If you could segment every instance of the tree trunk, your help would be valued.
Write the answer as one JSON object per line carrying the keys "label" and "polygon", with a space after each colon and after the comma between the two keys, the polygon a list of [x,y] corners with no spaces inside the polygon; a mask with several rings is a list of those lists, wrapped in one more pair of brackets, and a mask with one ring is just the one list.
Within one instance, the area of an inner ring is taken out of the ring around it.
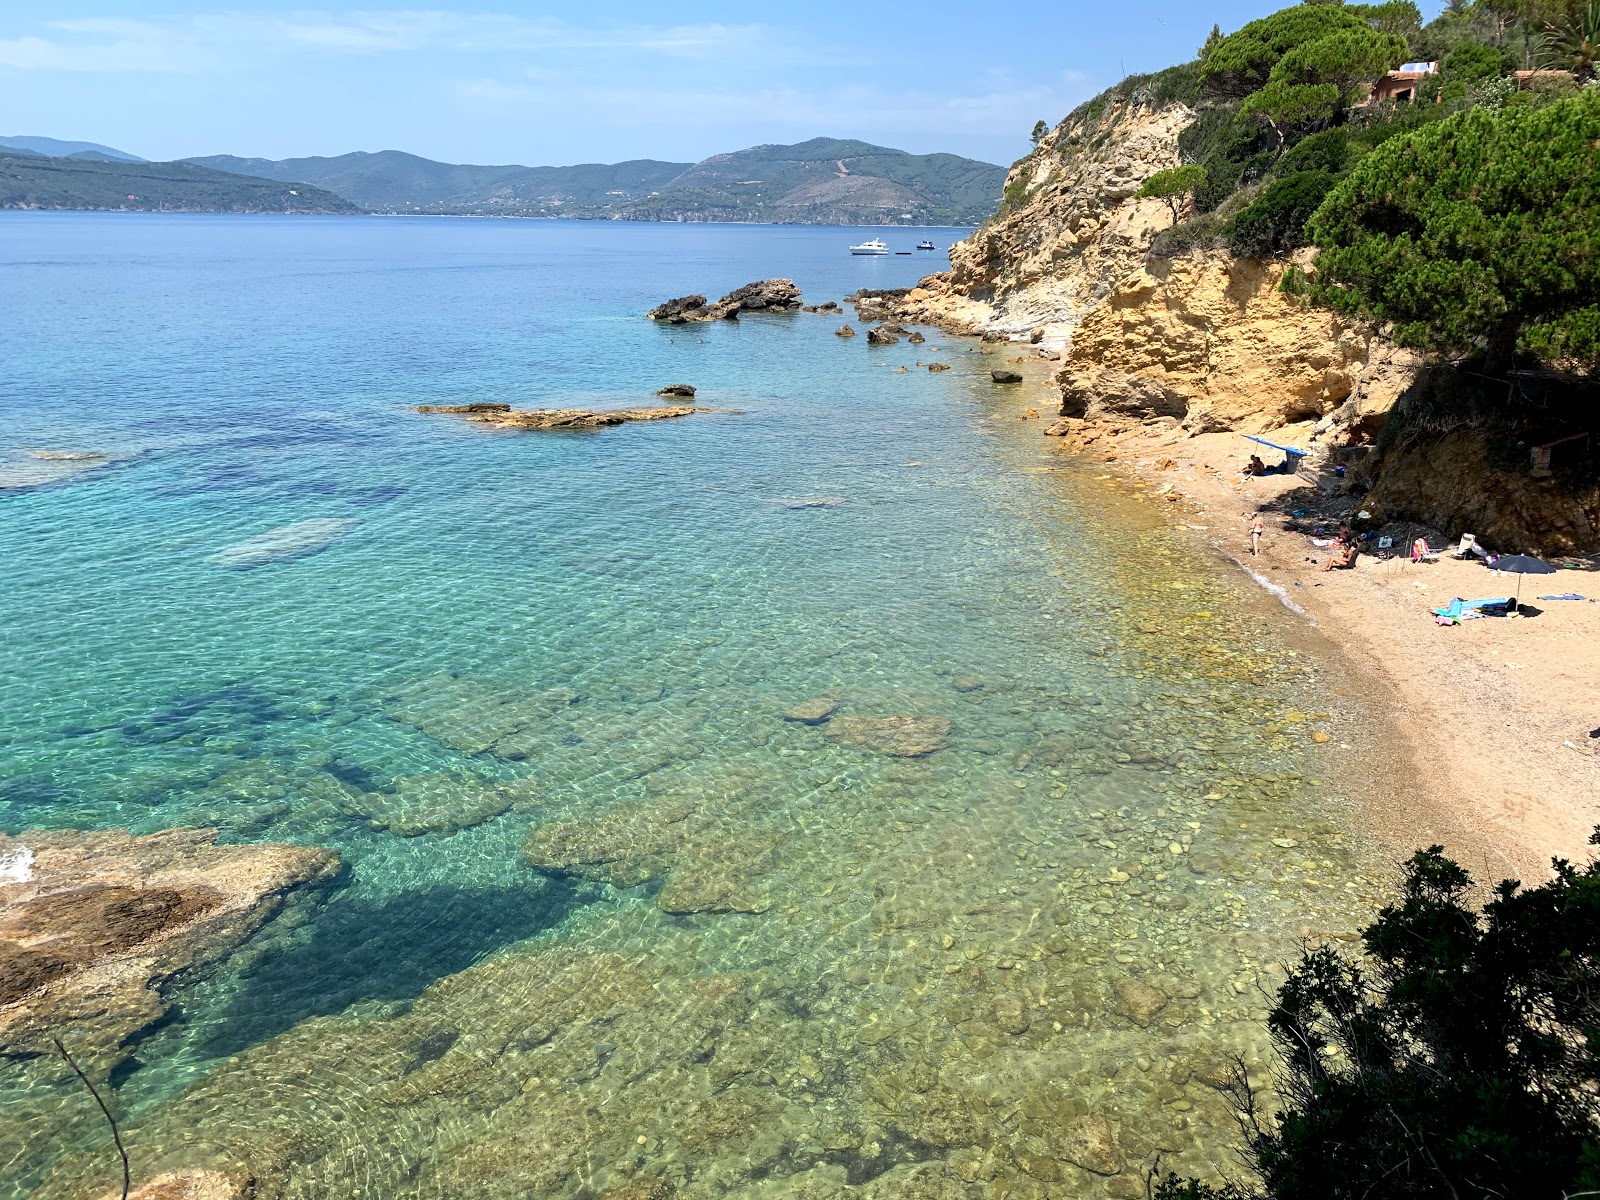
{"label": "tree trunk", "polygon": [[1512,367],[1520,324],[1515,318],[1507,317],[1488,335],[1484,370],[1485,374],[1498,377],[1503,375]]}

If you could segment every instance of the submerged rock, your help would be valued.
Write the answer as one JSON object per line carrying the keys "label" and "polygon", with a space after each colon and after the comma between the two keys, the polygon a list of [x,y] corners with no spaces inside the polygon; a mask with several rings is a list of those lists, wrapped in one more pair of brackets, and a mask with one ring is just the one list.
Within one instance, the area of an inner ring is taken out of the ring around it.
{"label": "submerged rock", "polygon": [[465,777],[447,772],[402,777],[395,780],[395,794],[368,792],[356,804],[356,810],[374,825],[404,837],[412,837],[430,833],[448,833],[482,824],[509,811],[515,798],[511,790],[477,777]]}
{"label": "submerged rock", "polygon": [[840,702],[837,697],[824,695],[798,704],[785,711],[782,719],[792,722],[810,725],[820,724],[828,720],[840,707]]}
{"label": "submerged rock", "polygon": [[943,362],[932,362],[927,365],[927,369],[931,372],[942,372],[950,369],[948,364]]}
{"label": "submerged rock", "polygon": [[490,751],[498,757],[516,761],[534,757],[553,740],[554,732],[569,709],[581,702],[581,695],[569,688],[538,689],[461,677],[447,671],[412,679],[378,693],[384,714],[459,752],[471,755]]}
{"label": "submerged rock", "polygon": [[689,406],[665,406],[604,411],[581,409],[515,410],[499,405],[425,406],[415,408],[420,413],[442,413],[462,416],[468,420],[491,428],[509,430],[586,431],[633,422],[671,419],[709,410]]}
{"label": "submerged rock", "polygon": [[946,748],[951,721],[943,717],[909,716],[875,717],[857,716],[833,717],[825,729],[826,736],[842,743],[897,757],[921,757]]}
{"label": "submerged rock", "polygon": [[1112,982],[1113,1010],[1141,1028],[1148,1027],[1168,1002],[1168,997],[1156,988],[1135,978],[1123,977]]}
{"label": "submerged rock", "polygon": [[789,279],[768,279],[747,284],[727,294],[713,304],[708,304],[704,295],[692,294],[667,301],[648,312],[649,319],[673,324],[736,318],[743,312],[787,312],[801,308],[801,290]]}
{"label": "submerged rock", "polygon": [[0,490],[28,490],[63,482],[110,465],[117,460],[105,452],[36,449],[24,451],[24,460],[0,461]]}
{"label": "submerged rock", "polygon": [[1091,1114],[1066,1122],[1057,1135],[1055,1150],[1058,1157],[1083,1169],[1104,1176],[1111,1176],[1121,1172],[1124,1165],[1123,1157],[1117,1145],[1112,1127],[1105,1118]]}
{"label": "submerged rock", "polygon": [[0,836],[0,853],[32,852],[28,877],[0,885],[0,1040],[13,1051],[51,1052],[49,1037],[59,1036],[87,1059],[105,1068],[127,1054],[126,1040],[161,1017],[167,1006],[160,989],[173,975],[223,956],[271,916],[289,889],[333,877],[340,862],[335,854],[315,848],[275,844],[216,846],[214,830],[172,830],[137,838],[123,831],[89,832],[54,830]]}
{"label": "submerged rock", "polygon": [[991,370],[991,378],[995,383],[1004,384],[1014,384],[1023,382],[1022,375],[1013,371],[1001,369]]}
{"label": "submerged rock", "polygon": [[311,556],[331,546],[361,524],[360,520],[341,518],[317,518],[289,524],[252,537],[216,552],[207,560],[215,565],[231,569],[249,569],[273,563],[290,561]]}
{"label": "submerged rock", "polygon": [[788,509],[795,510],[835,507],[846,503],[846,498],[841,496],[823,496],[819,497],[787,498],[775,500],[775,504]]}

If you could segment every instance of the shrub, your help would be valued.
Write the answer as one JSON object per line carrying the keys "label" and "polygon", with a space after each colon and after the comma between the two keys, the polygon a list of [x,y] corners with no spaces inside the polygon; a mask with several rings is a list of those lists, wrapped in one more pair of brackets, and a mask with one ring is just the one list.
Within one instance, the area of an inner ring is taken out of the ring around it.
{"label": "shrub", "polygon": [[1470,85],[1505,74],[1507,67],[1502,52],[1490,46],[1470,42],[1460,44],[1451,51],[1441,64],[1443,73],[1451,79]]}
{"label": "shrub", "polygon": [[1177,258],[1195,252],[1210,249],[1221,245],[1224,221],[1217,213],[1204,213],[1168,228],[1155,236],[1148,253],[1150,258],[1165,259]]}
{"label": "shrub", "polygon": [[1267,1022],[1285,1068],[1277,1086],[1284,1106],[1276,1121],[1263,1116],[1242,1077],[1231,1090],[1241,1113],[1258,1185],[1215,1188],[1170,1176],[1154,1188],[1157,1200],[1321,1200],[1349,1196],[1375,1200],[1463,1200],[1467,1198],[1591,1196],[1600,1184],[1600,1134],[1594,1122],[1595,1086],[1600,1077],[1600,863],[1578,868],[1556,859],[1554,879],[1532,889],[1504,880],[1480,912],[1471,903],[1472,877],[1435,846],[1414,855],[1406,866],[1399,902],[1385,907],[1363,934],[1366,961],[1359,965],[1329,946],[1306,950],[1281,990]]}
{"label": "shrub", "polygon": [[1310,170],[1284,176],[1268,183],[1253,200],[1228,223],[1224,233],[1229,248],[1236,254],[1259,258],[1281,256],[1307,243],[1306,222],[1322,203],[1336,182],[1335,176],[1328,171]]}
{"label": "shrub", "polygon": [[1306,137],[1291,147],[1274,165],[1273,174],[1282,177],[1304,171],[1320,171],[1339,175],[1349,164],[1354,152],[1343,128],[1333,128]]}

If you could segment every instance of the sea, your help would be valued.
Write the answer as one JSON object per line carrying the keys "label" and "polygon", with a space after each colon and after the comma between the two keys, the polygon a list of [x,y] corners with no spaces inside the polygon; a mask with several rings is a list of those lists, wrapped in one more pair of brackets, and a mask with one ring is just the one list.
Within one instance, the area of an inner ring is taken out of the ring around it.
{"label": "sea", "polygon": [[[93,1069],[141,1181],[165,1170],[217,1169],[264,1198],[1139,1197],[1150,1168],[1218,1179],[1239,1173],[1232,1071],[1271,1085],[1271,993],[1305,938],[1347,937],[1369,919],[1382,874],[1331,756],[1356,735],[1287,612],[1173,521],[1165,496],[1053,450],[1043,366],[1024,343],[983,343],[926,329],[884,347],[834,332],[856,314],[788,313],[669,327],[643,315],[663,299],[789,277],[812,306],[866,288],[913,286],[967,230],[413,218],[0,212],[0,830],[216,828],[220,842],[299,842],[339,854],[337,878],[297,893],[237,951],[162,984],[163,1014]],[[61,1062],[0,1052],[0,1199],[120,1195],[120,1167],[103,1116]],[[638,408],[669,383],[693,384],[703,413],[582,433],[504,433],[416,406],[494,402],[521,408]],[[939,252],[852,258],[848,245],[879,234],[899,251],[931,237]]]}

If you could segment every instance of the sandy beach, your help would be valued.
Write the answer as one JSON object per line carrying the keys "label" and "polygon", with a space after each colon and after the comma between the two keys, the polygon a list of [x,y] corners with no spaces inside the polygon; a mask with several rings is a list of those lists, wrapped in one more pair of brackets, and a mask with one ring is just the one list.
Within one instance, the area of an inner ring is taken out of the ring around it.
{"label": "sandy beach", "polygon": [[[1391,557],[1380,557],[1375,536],[1350,570],[1323,571],[1327,551],[1314,545],[1311,528],[1337,526],[1338,514],[1361,508],[1354,497],[1323,494],[1308,479],[1292,475],[1246,476],[1239,470],[1255,447],[1233,432],[1188,437],[1179,432],[1108,431],[1086,424],[1060,440],[1060,451],[1103,464],[1218,552],[1220,565],[1237,563],[1302,611],[1312,637],[1396,741],[1379,762],[1351,762],[1349,771],[1379,775],[1377,832],[1398,846],[1443,842],[1482,877],[1544,878],[1554,856],[1582,862],[1589,856],[1588,837],[1600,820],[1600,738],[1589,737],[1600,721],[1600,556],[1579,557],[1580,569],[1523,577],[1520,595],[1529,615],[1439,626],[1430,610],[1460,596],[1469,599],[1516,594],[1517,578],[1490,571],[1478,560],[1413,562],[1406,552],[1421,526],[1384,527],[1378,534],[1395,538]],[[1259,510],[1265,527],[1260,556],[1251,557],[1249,526]],[[1581,601],[1543,601],[1538,596],[1580,592]],[[1267,437],[1295,445],[1297,429]]]}

